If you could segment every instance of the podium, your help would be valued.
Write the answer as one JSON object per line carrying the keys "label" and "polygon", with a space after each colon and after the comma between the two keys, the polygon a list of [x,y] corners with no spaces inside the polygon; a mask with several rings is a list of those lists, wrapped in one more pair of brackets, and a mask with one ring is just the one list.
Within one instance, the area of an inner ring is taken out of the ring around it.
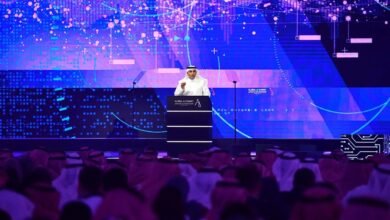
{"label": "podium", "polygon": [[166,117],[167,137],[167,142],[169,146],[188,146],[192,145],[199,149],[201,148],[208,147],[212,144],[212,107],[210,98],[207,96],[168,96]]}

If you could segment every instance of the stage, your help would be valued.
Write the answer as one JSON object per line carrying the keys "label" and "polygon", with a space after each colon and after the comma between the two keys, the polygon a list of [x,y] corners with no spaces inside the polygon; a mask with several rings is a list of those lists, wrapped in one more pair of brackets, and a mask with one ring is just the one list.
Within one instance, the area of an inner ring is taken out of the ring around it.
{"label": "stage", "polygon": [[[167,121],[167,100],[174,95],[180,81],[188,78],[188,66],[196,66],[196,77],[207,80],[206,96],[210,95],[212,120],[207,126],[212,130],[212,146],[235,151],[250,151],[276,145],[292,151],[321,151],[340,147],[340,137],[349,134],[390,134],[390,83],[388,79],[389,23],[389,11],[377,1],[365,5],[365,12],[345,1],[338,3],[336,14],[330,12],[328,7],[310,5],[298,10],[290,2],[254,4],[246,1],[218,1],[210,5],[195,1],[189,7],[182,2],[172,8],[167,8],[164,1],[151,1],[149,9],[136,14],[137,19],[128,13],[140,10],[135,4],[109,2],[81,6],[74,1],[51,2],[46,8],[51,15],[42,17],[36,10],[41,2],[27,4],[9,0],[0,5],[2,30],[0,37],[0,147],[21,151],[44,145],[48,150],[72,150],[84,145],[103,150],[118,150],[124,148],[143,149],[147,147],[168,151],[176,150],[165,143],[170,133]],[[177,150],[196,151],[199,146],[177,146]],[[235,133],[239,141],[234,144]],[[166,18],[168,14],[177,19]]]}
{"label": "stage", "polygon": [[[1,139],[0,144],[1,148],[7,148],[16,151],[27,151],[39,147],[43,147],[49,151],[75,151],[80,149],[80,147],[87,146],[93,149],[104,151],[119,151],[123,149],[132,149],[137,152],[142,152],[144,149],[149,148],[174,154],[180,152],[198,152],[206,148],[200,148],[196,144],[188,145],[188,144],[179,148],[170,148],[165,139],[143,139],[121,138],[78,138],[74,139],[40,138],[33,138],[31,139]],[[334,139],[237,139],[237,144],[235,144],[234,139],[214,139],[212,145],[236,154],[243,152],[247,152],[260,151],[269,147],[278,146],[287,151],[300,152],[309,152],[312,154],[320,154],[324,151],[329,151],[340,148],[340,140]]]}

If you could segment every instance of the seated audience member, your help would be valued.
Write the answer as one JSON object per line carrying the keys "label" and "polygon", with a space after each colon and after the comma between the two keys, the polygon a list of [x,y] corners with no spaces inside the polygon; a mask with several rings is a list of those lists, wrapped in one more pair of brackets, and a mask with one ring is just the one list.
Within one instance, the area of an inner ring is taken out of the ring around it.
{"label": "seated audience member", "polygon": [[244,166],[237,169],[236,174],[236,178],[241,186],[245,188],[248,192],[249,196],[257,199],[260,191],[260,186],[261,176],[256,167],[257,166],[255,166],[251,164],[248,164]]}
{"label": "seated audience member", "polygon": [[290,218],[290,220],[339,220],[342,212],[342,207],[339,201],[337,201],[334,191],[320,185],[315,185],[305,190],[303,194],[296,203],[293,208]]}
{"label": "seated audience member", "polygon": [[369,219],[382,220],[386,220],[390,219],[390,207],[389,203],[384,200],[372,197],[366,196],[361,196],[359,197],[354,197],[349,199],[341,217],[341,220],[364,220]]}
{"label": "seated audience member", "polygon": [[355,188],[347,193],[347,194],[344,198],[343,203],[346,204],[349,199],[353,197],[360,196],[376,197],[377,198],[382,199],[390,203],[390,164],[384,163],[386,164],[381,164],[377,165],[371,173],[367,184],[364,184]]}
{"label": "seated audience member", "polygon": [[234,203],[246,204],[248,199],[248,194],[244,188],[237,183],[227,182],[218,182],[211,194],[211,208],[207,216],[207,220],[216,220],[220,219],[221,214],[228,206]]}
{"label": "seated audience member", "polygon": [[204,220],[209,210],[205,207],[199,203],[193,200],[191,201],[189,201],[186,206],[186,213],[189,220]]}
{"label": "seated audience member", "polygon": [[7,174],[7,182],[6,187],[15,191],[20,192],[23,190],[23,185],[24,179],[26,174],[30,173],[33,168],[26,173],[24,171],[19,159],[15,158],[12,158],[7,160],[4,166],[4,168]]}
{"label": "seated audience member", "polygon": [[261,218],[265,220],[284,220],[288,219],[289,215],[288,210],[282,198],[282,194],[280,193],[278,184],[275,179],[276,178],[270,177],[266,177],[261,180],[261,188],[259,196],[258,210],[257,211]]}
{"label": "seated audience member", "polygon": [[220,170],[224,167],[231,165],[232,165],[232,158],[230,154],[228,152],[221,150],[217,149],[219,150],[212,151],[209,153],[209,157],[207,163],[207,167],[209,167],[215,169]]}
{"label": "seated audience member", "polygon": [[305,168],[309,169],[314,172],[315,177],[315,181],[317,182],[321,182],[323,181],[320,169],[317,160],[311,157],[303,157],[305,158],[301,158],[300,163],[301,163],[300,168]]}
{"label": "seated audience member", "polygon": [[93,213],[95,213],[97,208],[100,204],[102,200],[101,192],[102,190],[102,186],[103,172],[100,168],[96,167],[86,166],[88,167],[83,167],[80,172],[78,180],[78,198],[83,202],[88,205],[92,212]]}
{"label": "seated audience member", "polygon": [[182,194],[177,188],[170,186],[166,186],[161,189],[156,198],[153,205],[153,209],[155,214],[159,220],[184,220],[186,211],[185,209],[186,203]]}
{"label": "seated audience member", "polygon": [[219,181],[222,179],[218,171],[213,169],[202,169],[196,174],[190,183],[190,190],[189,194],[188,199],[189,202],[194,201],[200,204],[207,209],[211,209],[210,195],[217,183]]}
{"label": "seated audience member", "polygon": [[181,174],[170,179],[166,185],[167,186],[175,188],[179,191],[182,197],[183,201],[187,202],[188,199],[189,189],[190,191],[189,186],[190,188],[188,180],[183,176]]}
{"label": "seated audience member", "polygon": [[20,193],[14,190],[14,188],[9,181],[11,179],[7,171],[4,167],[0,167],[0,210],[2,210],[10,216],[12,220],[21,220],[30,219],[32,216],[34,208],[34,204],[26,197]]}
{"label": "seated audience member", "polygon": [[79,201],[73,201],[64,205],[59,219],[62,220],[92,220],[92,215],[91,211],[87,205]]}
{"label": "seated audience member", "polygon": [[41,167],[36,167],[32,172],[26,179],[25,187],[24,192],[27,197],[33,202],[35,206],[33,214],[33,219],[57,220],[59,215],[59,207],[60,195],[58,191],[52,186],[52,176],[50,172],[47,168]]}
{"label": "seated audience member", "polygon": [[294,153],[288,152],[284,152],[284,153],[279,155],[275,162],[274,162],[272,171],[275,177],[278,182],[280,187],[280,191],[289,191],[292,189],[293,185],[293,181],[295,172],[299,169],[300,165],[300,162],[298,158]]}
{"label": "seated audience member", "polygon": [[55,179],[53,181],[53,185],[61,195],[60,204],[60,208],[68,202],[77,199],[78,195],[77,191],[78,185],[78,179],[79,173],[83,166],[82,160],[77,153],[73,152],[67,154],[66,165],[61,171],[60,175]]}
{"label": "seated audience member", "polygon": [[47,167],[48,164],[49,154],[46,150],[45,148],[38,148],[33,150],[28,153],[28,156],[32,161],[35,166],[46,167]]}
{"label": "seated audience member", "polygon": [[286,205],[288,212],[292,209],[295,204],[301,197],[306,189],[314,185],[315,183],[315,176],[313,172],[309,169],[305,168],[300,168],[302,169],[298,169],[294,175],[293,185],[293,189],[291,191],[282,193],[282,197]]}
{"label": "seated audience member", "polygon": [[91,152],[91,150],[89,146],[83,146],[78,150],[78,154],[85,165],[86,163],[87,165],[88,159],[88,157]]}
{"label": "seated audience member", "polygon": [[372,161],[366,160],[349,160],[343,164],[343,171],[344,171],[339,183],[339,188],[342,195],[343,196],[345,196],[348,192],[357,187],[362,185],[366,185],[368,183],[370,175],[374,167],[374,165]]}
{"label": "seated audience member", "polygon": [[265,150],[256,154],[256,160],[262,161],[263,162],[266,169],[266,170],[263,176],[265,177],[268,176],[273,176],[272,169],[274,163],[278,157],[277,153],[275,151],[271,150]]}
{"label": "seated audience member", "polygon": [[6,161],[9,159],[13,158],[12,150],[11,152],[10,150],[6,148],[2,148],[1,150],[0,148],[0,166],[4,166]]}
{"label": "seated audience member", "polygon": [[237,180],[236,176],[237,168],[233,166],[227,166],[220,170],[220,172],[221,176],[224,181],[236,182]]}
{"label": "seated audience member", "polygon": [[343,178],[344,168],[345,161],[340,161],[334,158],[333,155],[324,155],[319,159],[319,163],[318,163],[321,174],[323,181],[332,183],[333,184],[339,188],[342,178]]}
{"label": "seated audience member", "polygon": [[233,203],[233,204],[228,205],[223,211],[219,219],[222,220],[258,220],[260,219],[256,217],[256,215],[248,204],[237,203]]}
{"label": "seated audience member", "polygon": [[127,174],[123,169],[119,168],[114,168],[104,172],[103,177],[103,192],[105,193],[115,189],[128,189],[129,185],[128,182],[128,178]]}
{"label": "seated audience member", "polygon": [[58,177],[61,173],[62,169],[65,167],[66,163],[66,156],[64,152],[52,152],[51,154],[50,152],[50,157],[48,159],[48,166],[47,166],[50,171],[53,178],[54,179]]}
{"label": "seated audience member", "polygon": [[156,219],[152,212],[150,208],[145,201],[143,197],[138,191],[132,190],[127,190],[122,188],[118,188],[109,191],[105,194],[103,200],[101,204],[98,208],[95,215],[94,220],[120,219],[123,220],[152,220]]}
{"label": "seated audience member", "polygon": [[141,188],[140,190],[145,196],[148,202],[148,203],[153,204],[152,203],[156,197],[161,188],[166,185],[169,180],[174,177],[180,175],[180,169],[177,162],[169,159],[160,159],[152,162],[153,166],[152,167],[152,171],[151,175],[148,175],[144,182],[141,184]]}
{"label": "seated audience member", "polygon": [[240,185],[245,188],[248,194],[248,198],[247,202],[253,211],[258,217],[261,216],[261,213],[258,213],[259,196],[261,188],[261,176],[255,165],[251,164],[248,164],[244,166],[239,168],[238,168],[236,173],[236,177]]}
{"label": "seated audience member", "polygon": [[86,165],[91,166],[96,166],[100,168],[105,169],[106,165],[106,158],[104,157],[104,153],[100,151],[99,151],[94,150],[89,152],[88,158],[86,162]]}
{"label": "seated audience member", "polygon": [[179,161],[179,163],[178,165],[180,170],[180,174],[186,178],[189,181],[195,176],[197,172],[195,168],[189,162],[185,161]]}
{"label": "seated audience member", "polygon": [[240,167],[245,166],[251,164],[251,158],[250,154],[246,153],[241,153],[235,158],[234,163],[234,164],[236,167]]}
{"label": "seated audience member", "polygon": [[126,170],[132,172],[135,164],[136,158],[136,153],[130,149],[125,149],[121,151],[120,152],[119,161],[123,164],[124,164]]}

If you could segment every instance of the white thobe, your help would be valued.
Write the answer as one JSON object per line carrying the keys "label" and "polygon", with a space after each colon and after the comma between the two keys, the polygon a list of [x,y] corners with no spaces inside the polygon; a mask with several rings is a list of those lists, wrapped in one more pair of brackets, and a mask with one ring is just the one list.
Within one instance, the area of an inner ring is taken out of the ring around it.
{"label": "white thobe", "polygon": [[0,189],[0,209],[5,211],[10,215],[13,220],[22,220],[31,219],[33,212],[34,208],[34,204],[26,197],[23,195],[13,191],[6,189]]}
{"label": "white thobe", "polygon": [[[210,96],[210,92],[208,87],[208,83],[207,79],[205,79],[197,75],[194,79],[190,79],[190,78],[186,76],[186,77],[179,81],[175,91],[175,96]],[[181,83],[182,83],[185,82],[186,84],[184,90],[181,87]]]}

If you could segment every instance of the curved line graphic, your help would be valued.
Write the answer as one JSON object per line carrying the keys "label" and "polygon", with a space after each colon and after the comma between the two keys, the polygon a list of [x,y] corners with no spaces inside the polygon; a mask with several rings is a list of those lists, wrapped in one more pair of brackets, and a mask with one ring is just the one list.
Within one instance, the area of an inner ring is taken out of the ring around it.
{"label": "curved line graphic", "polygon": [[378,117],[381,112],[383,111],[390,101],[390,98],[389,98],[378,112],[369,120],[359,128],[350,134],[355,134],[361,131],[362,130]]}
{"label": "curved line graphic", "polygon": [[[212,109],[215,114],[216,115],[227,125],[234,130],[234,126],[232,125],[225,119],[220,115],[218,111],[214,110],[216,109],[214,108]],[[220,69],[221,71],[220,64],[220,60],[219,56],[217,56],[218,68],[218,85],[220,81]],[[238,133],[239,133],[243,136],[247,138],[251,139],[252,137],[237,129],[236,129]]]}
{"label": "curved line graphic", "polygon": [[353,112],[346,112],[336,111],[322,107],[317,105],[312,102],[310,104],[319,109],[330,113],[341,114],[349,115],[350,114],[358,114],[370,112],[380,108],[384,106],[382,105],[387,105],[388,103],[388,99],[387,101],[377,106],[373,107],[372,108],[361,111]]}
{"label": "curved line graphic", "polygon": [[168,131],[157,131],[147,130],[135,127],[129,124],[125,121],[120,118],[115,114],[112,111],[111,114],[113,116],[119,121],[129,127],[135,130],[147,133],[165,133]]}
{"label": "curved line graphic", "polygon": [[[234,126],[232,125],[227,121],[213,108],[212,109],[212,110],[215,114],[216,115],[227,125],[234,130]],[[238,129],[236,129],[237,132],[243,136],[249,139],[252,139],[252,137],[246,134]]]}

